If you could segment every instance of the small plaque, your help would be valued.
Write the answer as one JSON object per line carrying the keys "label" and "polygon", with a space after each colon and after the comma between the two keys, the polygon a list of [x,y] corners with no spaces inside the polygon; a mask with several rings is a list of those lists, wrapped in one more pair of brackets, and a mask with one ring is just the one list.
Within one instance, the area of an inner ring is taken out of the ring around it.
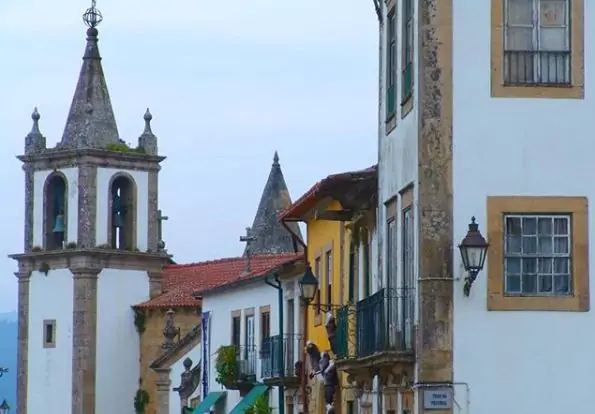
{"label": "small plaque", "polygon": [[448,410],[452,408],[452,403],[453,395],[452,388],[431,388],[423,390],[423,400],[424,410]]}

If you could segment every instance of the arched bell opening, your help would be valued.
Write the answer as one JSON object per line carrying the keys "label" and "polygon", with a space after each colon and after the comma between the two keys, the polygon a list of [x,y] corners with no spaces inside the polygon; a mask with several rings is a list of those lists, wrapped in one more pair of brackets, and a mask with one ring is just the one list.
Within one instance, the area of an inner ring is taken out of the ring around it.
{"label": "arched bell opening", "polygon": [[110,196],[109,200],[108,237],[110,246],[115,249],[130,250],[134,250],[136,246],[136,185],[133,178],[129,175],[124,173],[118,173],[112,179],[109,186]]}
{"label": "arched bell opening", "polygon": [[68,208],[67,201],[67,179],[61,172],[53,172],[46,180],[44,187],[44,206],[43,229],[43,245],[45,250],[51,250],[62,249],[67,239]]}

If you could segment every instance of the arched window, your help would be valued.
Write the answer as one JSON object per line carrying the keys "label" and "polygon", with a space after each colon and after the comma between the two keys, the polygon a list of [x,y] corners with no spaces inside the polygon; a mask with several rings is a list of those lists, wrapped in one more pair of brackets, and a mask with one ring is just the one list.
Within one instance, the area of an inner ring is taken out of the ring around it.
{"label": "arched window", "polygon": [[44,246],[46,250],[63,249],[67,236],[67,181],[63,174],[58,172],[53,172],[46,180],[44,191],[44,219],[43,223],[44,237]]}
{"label": "arched window", "polygon": [[136,247],[136,187],[132,177],[122,174],[117,174],[112,180],[110,186],[110,216],[108,220],[109,224],[109,240],[111,247],[115,249],[132,250]]}

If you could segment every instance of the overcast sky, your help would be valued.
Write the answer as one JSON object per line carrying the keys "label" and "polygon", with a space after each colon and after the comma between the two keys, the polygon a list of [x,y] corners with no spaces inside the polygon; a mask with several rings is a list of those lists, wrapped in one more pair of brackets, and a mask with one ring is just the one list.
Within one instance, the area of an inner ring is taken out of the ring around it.
{"label": "overcast sky", "polygon": [[[278,149],[283,172],[294,200],[322,177],[335,172],[366,167],[375,162],[377,153],[377,23],[372,0],[308,0],[290,1],[268,0],[168,0],[98,0],[97,5],[105,17],[98,29],[104,68],[122,140],[135,143],[143,128],[143,114],[148,106],[153,114],[153,131],[159,138],[160,153],[167,156],[160,174],[160,206],[171,219],[164,225],[164,237],[178,264],[239,255],[243,248],[238,239],[252,220],[275,153]],[[80,16],[90,4],[83,0],[20,0],[0,2],[0,49],[3,55],[0,76],[0,140],[4,146],[1,152],[0,172],[3,184],[2,232],[5,236],[0,243],[0,312],[17,309],[15,263],[5,255],[22,251],[24,211],[24,178],[20,163],[14,156],[23,152],[24,138],[31,126],[30,115],[35,105],[40,109],[42,132],[52,146],[60,139],[78,75],[85,42],[85,29]]]}

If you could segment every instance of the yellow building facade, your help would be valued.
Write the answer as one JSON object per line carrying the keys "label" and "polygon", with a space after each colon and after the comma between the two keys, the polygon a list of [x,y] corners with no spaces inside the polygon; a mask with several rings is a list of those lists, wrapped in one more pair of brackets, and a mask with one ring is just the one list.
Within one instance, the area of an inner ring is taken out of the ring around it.
{"label": "yellow building facade", "polygon": [[[333,352],[327,327],[328,318],[334,318],[336,325],[341,313],[351,321],[352,310],[360,289],[368,290],[363,281],[358,278],[360,268],[356,253],[360,244],[360,226],[355,225],[364,216],[369,217],[369,211],[375,211],[376,177],[376,167],[365,170],[332,175],[320,181],[298,200],[281,217],[286,222],[297,221],[305,223],[307,228],[307,261],[318,280],[318,289],[315,296],[306,308],[304,333],[307,340],[316,346],[320,352],[327,353],[334,362],[340,357],[337,353],[344,354],[349,353],[349,347],[353,347],[355,332],[343,323],[334,339],[335,348]],[[335,413],[352,414],[357,403],[357,394],[350,384],[346,373],[338,371],[339,383],[335,389],[333,407]],[[327,414],[323,382],[318,378],[308,378],[306,403],[308,414]],[[306,371],[310,373],[316,371],[316,367],[306,366]],[[362,176],[366,181],[362,187]],[[346,324],[354,327],[353,323]]]}

